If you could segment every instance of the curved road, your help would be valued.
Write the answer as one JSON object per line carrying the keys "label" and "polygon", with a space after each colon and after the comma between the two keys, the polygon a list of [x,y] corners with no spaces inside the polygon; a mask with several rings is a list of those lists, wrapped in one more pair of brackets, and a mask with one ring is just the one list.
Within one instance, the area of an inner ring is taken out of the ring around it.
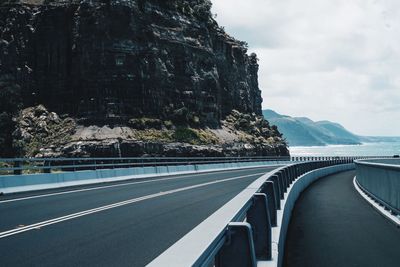
{"label": "curved road", "polygon": [[270,167],[171,176],[101,185],[71,188],[65,191],[51,191],[0,197],[0,266],[144,266],[245,188],[253,181],[276,167]]}
{"label": "curved road", "polygon": [[358,193],[353,186],[354,170],[330,176],[320,179],[303,192],[296,203],[288,230],[285,248],[285,261],[284,266],[307,267],[336,267],[340,266],[385,267],[395,267],[400,266],[400,229],[377,213]]}

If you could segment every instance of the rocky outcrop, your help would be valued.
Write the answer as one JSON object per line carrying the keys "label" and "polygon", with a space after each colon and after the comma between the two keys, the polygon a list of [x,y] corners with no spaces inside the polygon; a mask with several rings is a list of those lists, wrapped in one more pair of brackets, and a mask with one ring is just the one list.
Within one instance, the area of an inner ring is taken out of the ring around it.
{"label": "rocky outcrop", "polygon": [[222,126],[216,130],[208,127],[196,128],[188,126],[176,125],[171,122],[145,118],[134,120],[137,127],[127,126],[86,126],[77,124],[75,119],[69,118],[60,118],[56,113],[47,111],[44,106],[40,105],[35,107],[22,110],[16,119],[16,129],[14,133],[14,146],[19,149],[20,154],[32,157],[85,157],[92,156],[96,157],[161,156],[260,156],[287,155],[287,149],[285,143],[276,127],[270,127],[268,123],[262,116],[243,114],[235,110],[221,122]]}
{"label": "rocky outcrop", "polygon": [[54,150],[66,144],[71,140],[71,136],[75,133],[76,125],[75,121],[70,118],[61,119],[55,112],[48,112],[44,106],[40,105],[39,106],[30,108],[23,109],[15,120],[16,124],[16,128],[13,134],[14,144],[13,142],[14,147],[18,152],[18,154],[32,157],[40,155],[41,152],[47,149],[49,151]]}
{"label": "rocky outcrop", "polygon": [[[18,137],[27,136],[20,123],[27,120],[21,114],[14,122],[10,119],[20,110],[41,104],[59,117],[68,118],[73,121],[75,131],[87,127],[140,130],[181,128],[214,131],[223,128],[233,110],[251,116],[261,115],[261,95],[258,86],[258,66],[256,54],[247,55],[246,44],[229,36],[217,25],[210,12],[211,3],[207,0],[57,0],[10,0],[0,4],[0,89],[2,101],[8,102],[0,107],[0,125],[6,125],[0,136],[0,140],[11,154],[18,150],[29,154],[35,149],[22,149]],[[165,141],[160,149],[152,150],[146,141],[133,150],[130,139],[120,135],[119,140],[120,147],[130,147],[116,155],[165,154],[191,154],[191,152],[173,152],[192,150],[186,147],[202,145],[182,142],[174,148],[174,138]],[[79,154],[76,150],[91,155],[103,154],[91,151],[100,151],[103,144],[94,144],[90,150],[91,145],[78,145],[79,138],[68,145],[69,149],[58,147],[61,143],[52,144],[59,155]],[[224,154],[226,150],[207,146],[207,154]],[[248,134],[258,134],[254,127],[243,120],[239,124],[244,128],[248,126],[252,129]],[[259,145],[256,153],[276,153]],[[111,149],[105,149],[104,155],[114,155]],[[58,139],[50,132],[47,141]],[[14,142],[11,134],[15,129]],[[277,153],[288,153],[279,149]],[[106,147],[115,146],[106,143]]]}

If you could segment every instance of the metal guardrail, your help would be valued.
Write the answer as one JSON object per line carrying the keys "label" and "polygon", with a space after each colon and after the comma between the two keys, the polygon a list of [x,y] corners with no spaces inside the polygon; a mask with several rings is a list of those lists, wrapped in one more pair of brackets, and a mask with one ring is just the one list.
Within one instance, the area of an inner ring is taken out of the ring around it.
{"label": "metal guardrail", "polygon": [[132,157],[110,158],[0,158],[0,175],[7,175],[12,174],[17,175],[21,174],[42,173],[88,170],[126,168],[138,167],[159,166],[189,165],[200,164],[225,163],[264,161],[292,161],[297,162],[318,161],[341,160],[351,160],[364,158],[368,157],[340,157],[336,156],[332,157],[292,157],[288,156],[276,157],[259,157],[254,157]]}
{"label": "metal guardrail", "polygon": [[192,165],[219,163],[233,163],[242,162],[265,161],[289,161],[291,157],[126,157],[122,158],[0,158],[0,174],[12,174],[16,175],[20,174],[41,173],[47,173],[65,171],[73,171],[88,170],[107,169],[124,168],[158,166]]}
{"label": "metal guardrail", "polygon": [[378,158],[380,159],[355,160],[357,173],[356,181],[360,188],[368,195],[388,210],[395,215],[400,215],[400,158],[386,159]]}
{"label": "metal guardrail", "polygon": [[291,156],[291,161],[318,161],[335,160],[339,160],[354,159],[352,160],[361,159],[366,159],[383,158],[381,159],[389,158],[393,158],[393,156],[293,156],[292,158]]}
{"label": "metal guardrail", "polygon": [[277,226],[277,214],[281,207],[281,202],[284,198],[284,194],[297,179],[304,174],[316,169],[343,164],[353,163],[353,158],[297,163],[287,165],[269,173],[263,178],[258,179],[222,208],[212,215],[215,220],[204,222],[197,227],[190,233],[190,237],[184,238],[149,264],[148,267],[167,266],[172,262],[174,266],[217,267],[232,267],[257,266],[257,261],[270,261],[272,256],[272,227]]}

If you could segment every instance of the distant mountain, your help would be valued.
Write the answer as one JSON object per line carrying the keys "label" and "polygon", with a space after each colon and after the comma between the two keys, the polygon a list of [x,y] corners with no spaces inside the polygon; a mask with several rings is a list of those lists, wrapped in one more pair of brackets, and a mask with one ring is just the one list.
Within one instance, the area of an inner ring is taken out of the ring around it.
{"label": "distant mountain", "polygon": [[340,124],[328,121],[319,121],[315,122],[308,118],[304,117],[292,117],[280,114],[272,110],[263,110],[264,117],[272,124],[278,126],[279,131],[282,133],[287,140],[290,146],[313,146],[336,145],[344,144],[348,145],[359,144],[363,142],[371,142],[365,137],[361,137],[354,134],[347,130]]}
{"label": "distant mountain", "polygon": [[390,142],[400,142],[400,137],[390,136],[360,136],[360,140],[363,142],[370,143]]}

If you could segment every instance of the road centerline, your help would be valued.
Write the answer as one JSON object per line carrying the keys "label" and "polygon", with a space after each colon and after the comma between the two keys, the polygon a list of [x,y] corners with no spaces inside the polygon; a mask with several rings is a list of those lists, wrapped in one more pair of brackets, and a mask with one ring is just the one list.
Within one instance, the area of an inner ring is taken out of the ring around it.
{"label": "road centerline", "polygon": [[198,188],[220,183],[231,181],[253,176],[262,175],[266,172],[261,172],[259,173],[239,176],[223,179],[213,181],[194,185],[179,188],[162,192],[152,194],[119,202],[83,211],[78,212],[44,221],[18,228],[5,231],[0,233],[0,239],[10,236],[33,230],[65,221],[96,213],[107,210],[131,204],[142,201],[159,197],[176,193]]}

